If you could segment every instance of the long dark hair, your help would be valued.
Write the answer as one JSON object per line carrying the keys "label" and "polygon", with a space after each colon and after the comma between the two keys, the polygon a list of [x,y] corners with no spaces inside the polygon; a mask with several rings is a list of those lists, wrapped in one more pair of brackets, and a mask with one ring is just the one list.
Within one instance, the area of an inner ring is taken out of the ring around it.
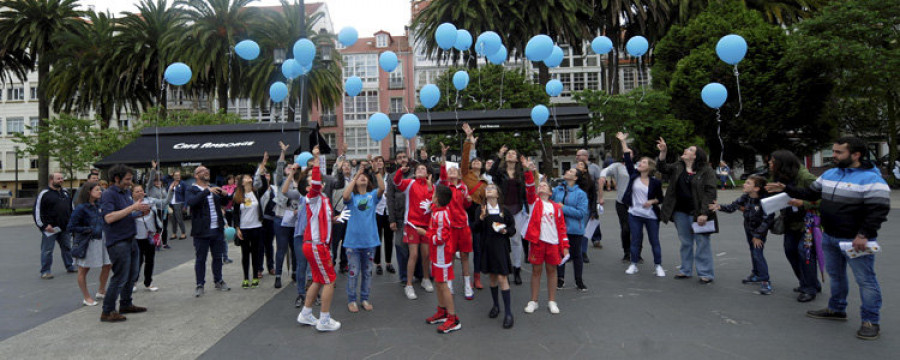
{"label": "long dark hair", "polygon": [[777,150],[771,154],[771,161],[773,162],[772,177],[773,181],[788,183],[793,181],[798,175],[801,164],[799,159],[795,154],[788,150]]}
{"label": "long dark hair", "polygon": [[694,146],[696,150],[695,155],[696,157],[692,166],[692,171],[697,172],[705,167],[710,167],[707,153],[702,148],[698,146]]}
{"label": "long dark hair", "polygon": [[[523,155],[514,149],[508,149],[507,152],[511,151],[515,151],[517,156],[517,160],[515,165],[515,178],[524,182],[524,169],[521,162],[519,160]],[[503,158],[500,159],[499,165],[495,163],[494,166],[498,166],[497,171],[498,174],[504,174],[508,175],[507,169],[506,154],[504,154]]]}
{"label": "long dark hair", "polygon": [[94,187],[100,186],[99,182],[95,181],[90,181],[82,185],[78,192],[78,196],[76,200],[75,205],[86,203],[90,203],[90,194]]}
{"label": "long dark hair", "polygon": [[233,195],[233,198],[237,205],[244,203],[245,190],[244,189],[243,180],[245,176],[249,176],[249,174],[241,174],[236,177],[236,185],[235,191]]}

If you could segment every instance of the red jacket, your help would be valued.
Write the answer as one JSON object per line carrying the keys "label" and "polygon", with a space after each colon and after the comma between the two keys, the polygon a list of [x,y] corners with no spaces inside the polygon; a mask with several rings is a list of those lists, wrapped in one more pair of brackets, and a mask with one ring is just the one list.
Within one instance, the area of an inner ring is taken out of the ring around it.
{"label": "red jacket", "polygon": [[429,257],[433,265],[443,268],[452,266],[454,249],[451,239],[450,220],[450,211],[448,206],[443,207],[435,207],[431,216],[430,223],[426,236],[430,242],[431,248]]}
{"label": "red jacket", "polygon": [[450,188],[452,193],[452,198],[449,204],[451,226],[455,228],[461,228],[469,226],[468,221],[468,216],[466,209],[471,206],[471,202],[467,198],[469,194],[467,185],[460,179],[456,185],[452,185],[447,179],[446,164],[441,166],[440,183]]}
{"label": "red jacket", "polygon": [[[321,172],[319,166],[314,166],[311,171],[311,187],[307,195],[306,216],[308,224],[304,232],[304,242],[330,244],[331,236],[331,217],[332,207],[327,196],[322,196],[322,189]],[[314,214],[313,206],[318,201],[318,212]]]}
{"label": "red jacket", "polygon": [[[535,183],[533,173],[529,171],[525,173],[526,193],[526,198],[529,203],[533,203],[527,229],[524,238],[532,243],[536,243],[540,241],[541,227],[541,217],[543,213],[543,203],[536,194]],[[567,237],[567,233],[564,215],[560,204],[554,202],[550,202],[554,208],[554,215],[556,221],[557,233],[559,240],[559,245],[564,249],[569,247],[569,243]]]}
{"label": "red jacket", "polygon": [[[412,224],[417,227],[427,227],[430,220],[428,214],[430,211],[433,194],[433,188],[429,186],[426,179],[403,179],[402,172],[397,171],[393,180],[399,191],[406,193],[406,201],[404,221]],[[423,205],[430,210],[422,209]]]}

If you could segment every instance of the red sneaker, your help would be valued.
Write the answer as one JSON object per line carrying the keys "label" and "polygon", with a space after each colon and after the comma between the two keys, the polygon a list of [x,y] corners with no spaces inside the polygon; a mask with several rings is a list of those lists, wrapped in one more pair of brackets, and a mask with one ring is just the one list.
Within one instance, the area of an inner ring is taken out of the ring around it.
{"label": "red sneaker", "polygon": [[430,317],[426,319],[426,323],[430,324],[434,324],[443,323],[448,319],[449,315],[446,309],[442,307],[438,307],[436,313]]}
{"label": "red sneaker", "polygon": [[445,322],[437,328],[437,332],[445,334],[454,331],[461,329],[461,324],[457,315],[448,315]]}
{"label": "red sneaker", "polygon": [[480,278],[480,274],[475,274],[474,277],[474,287],[477,289],[483,289],[483,286]]}

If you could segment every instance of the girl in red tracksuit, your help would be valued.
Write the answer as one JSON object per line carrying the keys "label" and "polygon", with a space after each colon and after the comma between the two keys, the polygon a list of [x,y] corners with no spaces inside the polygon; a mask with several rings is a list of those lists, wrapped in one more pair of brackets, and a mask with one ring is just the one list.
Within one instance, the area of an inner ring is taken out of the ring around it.
{"label": "girl in red tracksuit", "polygon": [[443,323],[436,331],[440,333],[448,333],[460,329],[461,325],[456,313],[450,288],[448,283],[454,279],[453,267],[454,245],[452,234],[452,215],[448,204],[451,203],[452,193],[449,187],[442,185],[437,185],[434,191],[433,202],[435,206],[431,215],[430,223],[427,232],[421,228],[416,231],[427,238],[431,247],[430,259],[431,263],[431,272],[437,284],[438,307],[437,312],[425,321],[430,324]]}
{"label": "girl in red tracksuit", "polygon": [[[425,230],[429,225],[432,202],[433,190],[427,166],[419,163],[416,167],[414,179],[403,179],[403,175],[409,169],[405,166],[395,173],[393,181],[398,190],[405,193],[406,197],[404,234],[403,238],[409,248],[409,256],[407,265],[407,274],[414,274],[415,266],[420,254],[423,273],[422,287],[429,293],[435,290],[429,278],[429,246],[426,237],[416,230],[420,229]],[[412,300],[417,298],[412,283],[414,276],[408,276],[407,284],[404,290],[408,299]]]}
{"label": "girl in red tracksuit", "polygon": [[557,280],[557,268],[563,258],[567,256],[569,246],[564,216],[561,205],[550,201],[552,191],[547,181],[541,181],[535,192],[534,165],[530,159],[523,157],[523,166],[530,170],[525,173],[526,193],[527,202],[532,206],[531,213],[524,239],[531,243],[528,259],[533,266],[531,285],[531,299],[525,309],[525,313],[532,313],[539,307],[537,303],[542,270],[546,267],[548,295],[549,299],[548,305],[549,311],[553,314],[559,314],[559,309],[555,300]]}
{"label": "girl in red tracksuit", "polygon": [[[322,194],[322,178],[319,163],[319,150],[317,145],[313,150],[314,160],[314,166],[311,170],[310,190],[307,194],[306,211],[307,225],[303,235],[303,253],[310,266],[312,275],[312,283],[307,291],[306,298],[303,308],[297,320],[300,324],[313,325],[320,331],[334,331],[339,329],[342,324],[330,317],[330,306],[332,301],[336,276],[333,266],[330,249],[331,233],[331,219],[332,207],[328,198]],[[318,319],[312,315],[312,307],[321,286],[322,288],[320,315]]]}
{"label": "girl in red tracksuit", "polygon": [[[448,170],[445,161],[441,167],[440,181],[438,183],[446,186],[452,191],[452,198],[449,205],[451,237],[456,251],[460,251],[466,301],[474,299],[474,292],[471,281],[471,275],[469,265],[469,254],[473,252],[473,242],[471,230],[469,227],[468,216],[466,209],[470,207],[472,203],[466,184],[461,180],[459,168],[452,168]],[[452,290],[452,282],[450,286]]]}

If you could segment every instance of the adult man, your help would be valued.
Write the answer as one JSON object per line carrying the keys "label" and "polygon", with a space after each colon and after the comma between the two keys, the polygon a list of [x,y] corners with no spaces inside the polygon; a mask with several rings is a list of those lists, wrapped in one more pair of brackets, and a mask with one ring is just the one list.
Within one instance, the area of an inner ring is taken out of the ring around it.
{"label": "adult man", "polygon": [[[629,183],[629,174],[623,162],[615,162],[610,165],[601,171],[598,188],[599,188],[598,202],[603,205],[603,191],[605,180],[608,176],[614,177],[617,188],[616,187],[617,194],[615,206],[620,228],[621,242],[624,254],[622,261],[624,263],[630,263],[630,240],[631,236],[630,229],[628,222],[628,207],[624,203],[624,197],[627,190],[623,188]],[[642,262],[642,258],[639,257],[639,261]]]}
{"label": "adult man", "polygon": [[[592,218],[597,220],[597,229],[594,231],[590,240],[595,248],[602,248],[601,242],[602,238],[602,234],[599,224],[599,215],[596,211],[596,204],[603,204],[602,197],[598,196],[602,193],[602,183],[600,182],[602,169],[596,164],[590,162],[588,149],[581,149],[576,152],[576,161],[588,163],[588,170],[592,183],[597,185],[597,191],[591,194],[587,194],[589,198],[595,198],[595,200],[591,205],[590,213]],[[587,254],[587,238],[582,243],[582,257],[585,263],[590,263]],[[587,193],[591,189],[581,189]]]}
{"label": "adult man", "polygon": [[849,288],[846,272],[847,264],[852,269],[859,288],[862,303],[860,308],[862,324],[857,333],[857,337],[868,340],[877,339],[880,331],[879,314],[882,302],[881,293],[874,269],[875,255],[871,254],[851,258],[843,247],[851,245],[854,251],[863,252],[877,241],[877,232],[887,217],[890,207],[890,189],[877,168],[869,161],[860,159],[867,153],[866,143],[854,137],[842,137],[833,144],[833,160],[836,167],[828,170],[807,188],[800,188],[780,183],[771,183],[765,187],[770,192],[786,191],[791,197],[813,201],[821,199],[820,210],[824,232],[822,246],[824,250],[826,269],[831,280],[831,296],[826,309],[807,311],[807,317],[847,321],[846,307]]}
{"label": "adult man", "polygon": [[[406,193],[399,190],[392,180],[387,182],[386,198],[387,202],[390,227],[393,232],[393,241],[397,258],[399,280],[401,284],[406,285],[408,277],[406,266],[409,256],[409,250],[408,245],[403,241],[404,217],[406,209]],[[404,168],[408,168],[409,161],[407,153],[397,153],[395,161],[397,172]],[[409,179],[414,177],[414,171],[410,168],[407,172],[403,173],[403,179]],[[417,267],[418,278],[421,278],[421,270]],[[394,179],[396,172],[388,176],[389,179]]]}
{"label": "adult man", "polygon": [[221,209],[222,204],[228,200],[229,194],[219,187],[210,186],[210,172],[206,167],[200,166],[194,170],[195,185],[186,190],[185,203],[190,209],[192,216],[192,228],[191,235],[194,239],[195,255],[195,272],[196,280],[195,297],[201,297],[204,293],[206,262],[207,254],[212,251],[212,270],[216,289],[224,291],[231,290],[222,279],[222,265],[225,248],[224,237],[224,221]]}
{"label": "adult man", "polygon": [[53,173],[49,178],[48,188],[41,191],[36,200],[33,215],[36,226],[41,232],[41,268],[40,273],[42,279],[53,279],[51,271],[54,243],[59,243],[61,256],[68,273],[76,272],[71,253],[71,243],[69,234],[66,229],[72,210],[72,198],[63,187],[63,177],[61,173]]}
{"label": "adult man", "polygon": [[178,230],[180,227],[181,233],[180,239],[186,239],[186,234],[184,222],[183,208],[185,200],[186,186],[181,182],[181,172],[177,170],[172,174],[173,180],[169,186],[169,192],[175,191],[170,203],[173,210],[172,217],[172,233],[170,239],[175,239],[178,235]]}
{"label": "adult man", "polygon": [[[112,265],[113,276],[109,283],[103,303],[103,310],[100,318],[101,322],[117,322],[127,320],[122,314],[146,312],[147,308],[136,306],[132,302],[132,292],[135,281],[138,279],[140,267],[139,260],[139,248],[135,238],[136,228],[135,218],[147,215],[150,210],[150,205],[142,203],[133,203],[130,188],[132,184],[134,171],[128,167],[120,164],[110,168],[109,175],[113,183],[102,195],[100,202],[101,214],[104,220],[104,228],[105,242]],[[116,313],[116,301],[119,297],[119,311]]]}

